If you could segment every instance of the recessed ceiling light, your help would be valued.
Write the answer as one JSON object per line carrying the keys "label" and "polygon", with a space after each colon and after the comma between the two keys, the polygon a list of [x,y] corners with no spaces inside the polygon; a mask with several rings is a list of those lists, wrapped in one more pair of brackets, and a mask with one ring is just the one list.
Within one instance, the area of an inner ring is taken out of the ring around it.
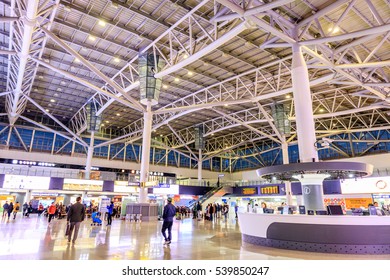
{"label": "recessed ceiling light", "polygon": [[64,119],[67,117],[63,116],[63,120]]}
{"label": "recessed ceiling light", "polygon": [[320,107],[319,112],[324,112],[324,110],[325,109],[321,108]]}
{"label": "recessed ceiling light", "polygon": [[39,76],[39,79],[43,79],[43,76]]}
{"label": "recessed ceiling light", "polygon": [[103,20],[99,20],[98,23],[100,26],[105,27],[106,26],[106,22]]}
{"label": "recessed ceiling light", "polygon": [[228,104],[224,104],[225,107],[228,107]]}
{"label": "recessed ceiling light", "polygon": [[63,89],[59,87],[58,86],[57,91],[61,92],[62,90]]}
{"label": "recessed ceiling light", "polygon": [[193,75],[193,72],[189,71],[188,70],[188,75],[191,76]]}
{"label": "recessed ceiling light", "polygon": [[153,130],[153,132],[156,132],[156,130]]}
{"label": "recessed ceiling light", "polygon": [[80,61],[77,57],[74,61],[77,63],[80,63]]}
{"label": "recessed ceiling light", "polygon": [[119,112],[118,114],[117,112],[116,116],[120,116]]}
{"label": "recessed ceiling light", "polygon": [[71,10],[71,9],[67,4],[64,8],[65,11],[70,12]]}
{"label": "recessed ceiling light", "polygon": [[38,89],[36,88],[35,87],[33,91],[35,92],[38,92]]}
{"label": "recessed ceiling light", "polygon": [[89,35],[88,39],[92,41],[95,41],[96,39],[97,38],[91,35]]}
{"label": "recessed ceiling light", "polygon": [[163,137],[163,134],[160,134],[160,137]]}
{"label": "recessed ceiling light", "polygon": [[58,94],[56,93],[53,95],[56,97],[58,97]]}
{"label": "recessed ceiling light", "polygon": [[167,85],[163,85],[163,88],[166,89],[169,87]]}
{"label": "recessed ceiling light", "polygon": [[107,120],[104,122],[109,123],[109,121]]}
{"label": "recessed ceiling light", "polygon": [[50,103],[47,105],[50,107],[52,107],[52,104]]}
{"label": "recessed ceiling light", "polygon": [[61,85],[66,85],[66,82],[62,81],[61,80]]}
{"label": "recessed ceiling light", "polygon": [[51,61],[48,59],[44,59],[45,62],[48,63]]}
{"label": "recessed ceiling light", "polygon": [[30,112],[30,110],[27,110],[27,112]]}
{"label": "recessed ceiling light", "polygon": [[106,124],[101,124],[102,127],[106,126],[104,125]]}
{"label": "recessed ceiling light", "polygon": [[120,62],[120,59],[116,57],[114,59],[115,62]]}
{"label": "recessed ceiling light", "polygon": [[56,101],[54,99],[50,99],[50,102],[54,103]]}
{"label": "recessed ceiling light", "polygon": [[73,111],[73,108],[68,109],[71,111]]}
{"label": "recessed ceiling light", "polygon": [[84,47],[82,47],[81,50],[83,51],[87,51],[88,49]]}
{"label": "recessed ceiling light", "polygon": [[112,8],[118,9],[118,4],[113,2],[111,2],[111,7],[114,7]]}
{"label": "recessed ceiling light", "polygon": [[210,134],[213,136],[214,136],[214,133]]}
{"label": "recessed ceiling light", "polygon": [[184,59],[188,58],[188,55],[186,54],[182,57],[184,57]]}
{"label": "recessed ceiling light", "polygon": [[44,110],[47,112],[49,112],[49,109]]}
{"label": "recessed ceiling light", "polygon": [[181,80],[178,78],[173,79],[176,81],[174,82],[179,82]]}

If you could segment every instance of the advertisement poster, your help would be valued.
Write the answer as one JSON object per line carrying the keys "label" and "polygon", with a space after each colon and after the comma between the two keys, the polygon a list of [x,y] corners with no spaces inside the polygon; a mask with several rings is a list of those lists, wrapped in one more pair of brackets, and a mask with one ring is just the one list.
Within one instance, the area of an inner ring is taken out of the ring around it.
{"label": "advertisement poster", "polygon": [[50,177],[28,176],[18,175],[14,175],[6,174],[5,176],[3,188],[6,189],[25,189],[44,190],[49,189]]}
{"label": "advertisement poster", "polygon": [[367,208],[369,204],[373,203],[372,200],[372,198],[368,197],[366,198],[347,198],[345,199],[346,207],[347,209],[365,207],[363,208]]}

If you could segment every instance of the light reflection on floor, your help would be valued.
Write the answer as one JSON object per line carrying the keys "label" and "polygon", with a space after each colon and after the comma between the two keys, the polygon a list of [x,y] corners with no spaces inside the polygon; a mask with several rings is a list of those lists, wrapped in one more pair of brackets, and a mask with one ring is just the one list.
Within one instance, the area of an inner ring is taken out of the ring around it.
{"label": "light reflection on floor", "polygon": [[301,252],[254,246],[242,242],[238,224],[235,219],[230,219],[227,223],[219,219],[215,222],[191,220],[190,218],[174,222],[173,231],[173,243],[168,247],[163,245],[163,239],[160,233],[162,222],[143,222],[139,223],[114,220],[111,227],[91,227],[89,221],[82,223],[77,241],[75,245],[68,244],[64,235],[66,220],[55,220],[49,225],[44,217],[39,218],[33,215],[29,218],[23,218],[19,217],[15,220],[0,220],[0,259],[38,259],[109,260],[146,260],[150,259],[157,260],[173,260],[209,259],[224,260],[248,259],[255,260],[268,259],[272,260],[301,259],[390,259],[390,255],[349,255],[314,253]]}

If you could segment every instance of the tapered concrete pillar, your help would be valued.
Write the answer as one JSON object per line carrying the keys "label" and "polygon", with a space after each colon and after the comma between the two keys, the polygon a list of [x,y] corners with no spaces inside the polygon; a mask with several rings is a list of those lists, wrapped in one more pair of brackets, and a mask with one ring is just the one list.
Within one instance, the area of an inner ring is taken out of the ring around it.
{"label": "tapered concrete pillar", "polygon": [[152,126],[152,118],[151,103],[149,100],[147,103],[147,109],[144,113],[144,126],[143,130],[142,151],[141,159],[140,182],[141,185],[139,195],[139,203],[147,203],[147,187],[144,186],[146,182],[148,182],[149,173],[150,159],[151,134]]}
{"label": "tapered concrete pillar", "polygon": [[85,174],[85,179],[90,179],[91,168],[92,166],[92,161],[94,149],[94,133],[92,130],[91,135],[90,142],[87,153],[86,169]]}
{"label": "tapered concrete pillar", "polygon": [[[287,205],[292,205],[292,196],[291,187],[291,183],[290,181],[284,181],[286,194]],[[289,164],[288,149],[288,143],[285,141],[283,141],[282,144],[282,148],[283,164]]]}
{"label": "tapered concrete pillar", "polygon": [[201,183],[202,179],[202,151],[203,150],[199,149],[199,153],[198,168],[198,183]]}

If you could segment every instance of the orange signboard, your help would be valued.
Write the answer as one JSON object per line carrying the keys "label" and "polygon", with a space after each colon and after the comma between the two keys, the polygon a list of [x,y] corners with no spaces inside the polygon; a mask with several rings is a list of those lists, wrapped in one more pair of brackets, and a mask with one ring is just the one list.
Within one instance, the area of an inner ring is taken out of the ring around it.
{"label": "orange signboard", "polygon": [[243,188],[242,190],[242,194],[245,195],[250,195],[257,194],[257,188]]}
{"label": "orange signboard", "polygon": [[279,186],[267,186],[265,187],[261,187],[261,194],[279,194]]}
{"label": "orange signboard", "polygon": [[347,198],[345,199],[346,205],[346,209],[357,208],[363,207],[367,208],[370,203],[373,203],[372,198],[368,198],[369,197],[365,198]]}

